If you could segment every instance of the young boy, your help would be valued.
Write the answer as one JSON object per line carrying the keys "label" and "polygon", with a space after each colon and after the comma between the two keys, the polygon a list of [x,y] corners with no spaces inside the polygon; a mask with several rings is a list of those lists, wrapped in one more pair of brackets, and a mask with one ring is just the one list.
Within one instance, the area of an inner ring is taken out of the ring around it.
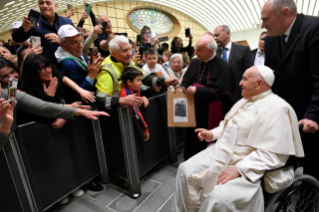
{"label": "young boy", "polygon": [[151,73],[158,73],[159,76],[165,78],[165,79],[169,79],[169,77],[167,73],[162,66],[157,63],[158,59],[157,52],[153,49],[148,49],[145,54],[146,60],[147,63],[144,65],[142,69],[147,75]]}
{"label": "young boy", "polygon": [[[121,90],[120,97],[124,97],[130,95],[136,95],[143,99],[144,103],[144,107],[147,107],[149,103],[148,99],[145,97],[140,97],[140,91],[139,91],[142,84],[142,75],[143,75],[141,71],[133,67],[127,67],[123,72],[121,77],[123,84],[124,82],[125,87]],[[143,132],[143,136],[145,142],[149,139],[149,130],[147,125],[143,118],[143,117],[138,108],[139,107],[130,107],[130,110],[134,120],[139,127]]]}

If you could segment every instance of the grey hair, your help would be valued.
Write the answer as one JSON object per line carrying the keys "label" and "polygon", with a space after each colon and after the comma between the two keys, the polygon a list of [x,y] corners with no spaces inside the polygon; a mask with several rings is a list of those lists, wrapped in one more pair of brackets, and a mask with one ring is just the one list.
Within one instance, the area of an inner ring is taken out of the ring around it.
{"label": "grey hair", "polygon": [[65,37],[64,37],[58,40],[62,43],[65,42],[66,42]]}
{"label": "grey hair", "polygon": [[[56,0],[54,0],[53,1],[56,5]],[[42,0],[38,0],[38,2],[40,1]]]}
{"label": "grey hair", "polygon": [[97,24],[100,25],[102,24],[100,20],[100,17],[108,17],[109,18],[107,15],[103,14],[102,14],[98,16],[97,20]]}
{"label": "grey hair", "polygon": [[11,54],[12,54],[10,50],[6,47],[4,46],[0,46],[0,48],[4,48]]}
{"label": "grey hair", "polygon": [[[213,38],[211,42],[207,44],[207,49],[209,49],[207,50],[212,49],[215,53],[217,49],[217,44],[215,40]],[[205,35],[208,36],[210,35]]]}
{"label": "grey hair", "polygon": [[177,53],[173,54],[170,58],[169,62],[169,66],[171,69],[172,60],[177,57],[180,58],[181,64],[181,69],[183,66],[183,59],[181,54],[180,53]]}
{"label": "grey hair", "polygon": [[278,15],[280,15],[280,12],[286,7],[288,8],[291,14],[297,14],[297,8],[295,3],[294,0],[273,0],[272,6],[272,10],[277,12]]}
{"label": "grey hair", "polygon": [[231,32],[229,27],[226,25],[221,25],[222,29],[223,32],[228,33],[226,32]]}
{"label": "grey hair", "polygon": [[120,49],[119,44],[120,43],[129,44],[129,42],[128,38],[123,35],[119,35],[121,36],[115,36],[109,43],[109,50],[110,52],[114,51],[118,51]]}

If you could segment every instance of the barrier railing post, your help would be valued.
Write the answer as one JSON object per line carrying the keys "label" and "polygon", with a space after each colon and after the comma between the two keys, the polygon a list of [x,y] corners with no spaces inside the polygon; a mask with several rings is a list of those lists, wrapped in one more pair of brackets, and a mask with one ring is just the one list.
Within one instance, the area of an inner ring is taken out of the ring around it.
{"label": "barrier railing post", "polygon": [[168,127],[169,133],[169,138],[170,152],[169,159],[170,163],[176,163],[178,161],[177,154],[177,142],[176,133],[176,129],[172,127]]}
{"label": "barrier railing post", "polygon": [[33,194],[32,190],[32,186],[34,186],[33,182],[28,179],[27,175],[27,171],[30,171],[28,167],[27,168],[23,162],[23,154],[19,151],[17,139],[20,139],[18,131],[16,131],[10,140],[10,142],[5,145],[3,149],[13,180],[15,184],[16,190],[20,200],[24,212],[38,212],[43,211],[39,198]]}
{"label": "barrier railing post", "polygon": [[142,195],[141,194],[140,179],[139,169],[136,150],[134,132],[132,120],[130,111],[128,107],[118,108],[119,121],[120,123],[121,133],[123,144],[123,149],[125,158],[126,170],[129,183],[130,184],[129,189],[130,196],[133,198],[137,198]]}
{"label": "barrier railing post", "polygon": [[[99,160],[101,172],[101,178],[100,176],[101,182],[101,183],[106,184],[107,184],[110,182],[109,175],[107,167],[106,159],[105,154],[103,140],[100,125],[99,119],[95,121],[94,120],[92,121],[95,139],[96,142],[97,152]],[[92,108],[95,110],[96,108],[97,107]]]}

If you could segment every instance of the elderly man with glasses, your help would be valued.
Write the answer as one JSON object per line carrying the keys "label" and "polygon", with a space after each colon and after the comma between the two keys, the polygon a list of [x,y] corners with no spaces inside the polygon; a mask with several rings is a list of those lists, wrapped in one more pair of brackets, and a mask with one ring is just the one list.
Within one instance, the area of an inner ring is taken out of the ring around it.
{"label": "elderly man with glasses", "polygon": [[[101,62],[100,58],[96,59],[91,65],[87,57],[83,52],[83,38],[79,33],[74,26],[70,25],[64,25],[59,29],[58,33],[58,37],[60,41],[60,46],[56,52],[55,55],[60,66],[61,70],[63,74],[71,79],[80,87],[86,90],[94,92],[96,87],[94,86],[96,77],[99,72],[101,66]],[[70,89],[67,89],[67,95],[68,99],[73,102],[79,100],[81,100],[79,95]],[[93,103],[94,99],[88,99]]]}

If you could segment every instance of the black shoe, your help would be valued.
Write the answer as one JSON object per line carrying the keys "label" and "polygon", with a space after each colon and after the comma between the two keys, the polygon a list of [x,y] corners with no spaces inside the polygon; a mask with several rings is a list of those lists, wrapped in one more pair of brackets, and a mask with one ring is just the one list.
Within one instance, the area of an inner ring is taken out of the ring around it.
{"label": "black shoe", "polygon": [[103,186],[98,183],[97,183],[93,181],[86,186],[88,190],[98,192],[98,191],[102,191],[104,188]]}

